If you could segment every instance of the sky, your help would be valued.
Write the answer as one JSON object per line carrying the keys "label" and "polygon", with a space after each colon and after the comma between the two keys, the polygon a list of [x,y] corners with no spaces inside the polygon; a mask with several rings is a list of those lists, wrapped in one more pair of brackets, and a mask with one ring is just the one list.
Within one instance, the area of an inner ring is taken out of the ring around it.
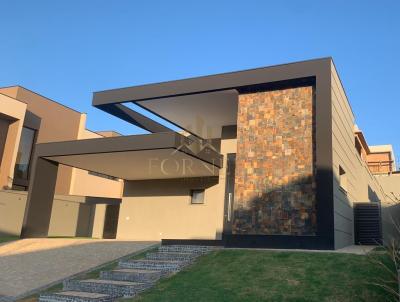
{"label": "sky", "polygon": [[0,0],[0,86],[20,85],[77,110],[88,114],[87,128],[96,131],[113,129],[125,134],[133,134],[141,132],[137,128],[91,106],[93,92],[109,89],[287,63],[329,56],[333,58],[356,118],[356,122],[363,131],[369,144],[393,144],[399,159],[400,151],[399,117],[400,111],[400,1],[306,1],[234,1],[215,0],[189,1],[144,1],[38,0],[34,1]]}

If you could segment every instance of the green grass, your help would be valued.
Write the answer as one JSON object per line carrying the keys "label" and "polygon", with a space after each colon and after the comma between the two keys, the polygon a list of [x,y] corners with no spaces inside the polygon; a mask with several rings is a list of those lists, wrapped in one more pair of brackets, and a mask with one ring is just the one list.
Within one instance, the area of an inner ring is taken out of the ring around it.
{"label": "green grass", "polygon": [[[129,300],[146,302],[151,301],[294,301],[325,301],[329,302],[338,301],[350,302],[357,301],[393,301],[391,295],[374,284],[381,278],[386,280],[390,279],[390,273],[385,270],[366,256],[330,253],[313,253],[236,250],[225,250],[215,252],[200,258],[193,266],[169,278],[161,280],[155,287],[135,298]],[[374,256],[388,263],[385,254],[379,253]]]}
{"label": "green grass", "polygon": [[16,236],[3,236],[5,237],[0,237],[0,244],[3,243],[11,241],[17,240],[20,238]]}

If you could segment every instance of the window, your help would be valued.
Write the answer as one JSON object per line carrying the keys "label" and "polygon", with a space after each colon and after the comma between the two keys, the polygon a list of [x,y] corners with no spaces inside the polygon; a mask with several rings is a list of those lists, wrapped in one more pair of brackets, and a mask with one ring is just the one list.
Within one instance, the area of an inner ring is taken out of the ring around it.
{"label": "window", "polygon": [[20,142],[19,145],[16,161],[14,173],[14,178],[25,180],[28,180],[29,174],[29,168],[31,157],[32,152],[35,139],[35,130],[29,128],[23,127],[22,129]]}
{"label": "window", "polygon": [[339,168],[339,179],[340,187],[347,192],[347,176],[345,171],[340,165]]}
{"label": "window", "polygon": [[107,179],[117,181],[119,180],[119,178],[96,172],[90,171],[88,171],[88,174],[91,175]]}
{"label": "window", "polygon": [[199,189],[195,190],[192,190],[191,193],[191,204],[204,204],[204,189]]}

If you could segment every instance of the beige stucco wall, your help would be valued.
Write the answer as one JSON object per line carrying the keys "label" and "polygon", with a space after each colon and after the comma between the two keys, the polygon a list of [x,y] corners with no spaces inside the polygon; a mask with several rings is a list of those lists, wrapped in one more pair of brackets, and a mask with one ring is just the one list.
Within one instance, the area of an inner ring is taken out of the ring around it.
{"label": "beige stucco wall", "polygon": [[[113,180],[89,174],[89,172],[85,170],[74,168],[72,171],[71,180],[71,184],[69,194],[73,195],[77,195],[99,197],[119,198],[122,196],[123,184],[123,180]],[[101,135],[86,129],[85,127],[86,123],[86,114],[82,114],[80,123],[81,125],[78,139],[86,139],[99,138],[104,137]]]}
{"label": "beige stucco wall", "polygon": [[[27,104],[27,109],[41,118],[41,123],[39,133],[37,139],[37,143],[41,143],[70,140],[74,140],[78,138],[81,117],[81,113],[80,113],[42,96],[22,87],[15,86],[13,87],[1,88],[0,92],[8,95],[18,100]],[[57,177],[56,194],[69,194],[72,172],[72,167],[60,166]]]}
{"label": "beige stucco wall", "polygon": [[93,221],[94,209],[93,205],[84,204],[85,200],[83,197],[75,196],[56,196],[53,203],[51,218],[49,227],[48,236],[52,237],[55,236],[86,237],[91,235],[91,228]]}
{"label": "beige stucco wall", "polygon": [[19,236],[21,231],[25,208],[26,202],[27,192],[11,191],[6,191],[0,190],[0,236]]}
{"label": "beige stucco wall", "polygon": [[[30,111],[41,118],[41,123],[37,143],[41,143],[82,139],[99,138],[103,136],[86,129],[86,114],[78,112],[74,110],[29,90],[19,86],[12,86],[14,87],[0,88],[0,92],[11,97],[19,100],[22,105]],[[60,165],[57,176],[56,194],[65,195],[76,195],[102,197],[121,198],[123,184],[122,181],[116,181],[96,176],[91,175],[86,171],[66,166]],[[13,172],[15,161],[12,165],[12,172]],[[19,136],[16,141],[19,143]]]}
{"label": "beige stucco wall", "polygon": [[74,169],[71,184],[70,194],[73,195],[89,196],[98,197],[119,198],[122,196],[123,182],[122,180],[112,180],[98,176],[88,174],[88,171],[79,169]]}
{"label": "beige stucco wall", "polygon": [[95,211],[93,220],[93,224],[92,237],[95,238],[102,238],[103,236],[104,225],[107,205],[103,204],[96,204],[95,207]]}
{"label": "beige stucco wall", "polygon": [[384,240],[386,243],[390,243],[392,239],[400,240],[400,231],[399,233],[400,225],[400,173],[396,173],[394,174],[387,174],[375,175],[375,176],[384,189],[386,197],[385,201],[381,203],[382,207],[382,225]]}
{"label": "beige stucco wall", "polygon": [[[85,203],[85,198],[81,196],[70,196],[56,195],[54,199],[49,229],[48,236],[74,236],[85,237],[90,236],[101,239],[103,232],[106,204],[91,204]],[[10,190],[0,190],[0,236],[19,236],[21,231],[24,215],[27,196],[27,192]]]}
{"label": "beige stucco wall", "polygon": [[[120,209],[117,238],[124,239],[147,240],[176,239],[220,239],[223,229],[226,159],[226,153],[236,153],[236,138],[221,141],[221,152],[224,156],[224,164],[218,177],[214,178],[160,180],[132,181],[125,182],[124,192]],[[205,187],[204,204],[191,204],[190,189],[196,189]]]}
{"label": "beige stucco wall", "polygon": [[1,131],[3,136],[5,136],[4,145],[0,146],[2,149],[0,153],[0,189],[6,187],[11,188],[14,172],[14,168],[18,150],[19,143],[27,105],[10,97],[0,93],[0,107]]}
{"label": "beige stucco wall", "polygon": [[396,202],[400,203],[400,173],[395,173],[391,174],[385,174],[375,175],[376,179],[378,180],[385,192],[388,196],[386,203],[396,203]]}
{"label": "beige stucco wall", "polygon": [[38,143],[53,142],[58,141],[73,140],[77,139],[80,125],[81,113],[60,104],[54,101],[29,90],[19,86],[13,86],[15,87],[1,88],[0,93],[6,94],[18,100],[27,104],[27,109],[42,119],[37,141]]}
{"label": "beige stucco wall", "polygon": [[[349,103],[334,66],[332,63],[331,83],[332,103],[332,134],[333,156],[334,186],[334,210],[335,232],[335,248],[340,248],[354,243],[353,203],[358,202],[364,202],[382,200],[386,200],[382,188],[376,179],[370,172],[366,164],[359,155],[355,147],[354,126],[355,119]],[[340,187],[339,180],[339,165],[345,170],[347,181],[347,192]]]}
{"label": "beige stucco wall", "polygon": [[99,131],[96,133],[105,137],[115,137],[120,136],[122,135],[117,132],[113,131]]}

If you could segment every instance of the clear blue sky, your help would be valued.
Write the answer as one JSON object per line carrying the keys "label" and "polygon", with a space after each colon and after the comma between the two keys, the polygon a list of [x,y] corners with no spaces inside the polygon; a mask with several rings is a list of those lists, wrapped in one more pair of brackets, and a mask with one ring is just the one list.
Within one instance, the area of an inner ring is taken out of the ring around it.
{"label": "clear blue sky", "polygon": [[92,92],[101,90],[278,64],[321,57],[332,56],[336,65],[356,116],[356,122],[365,133],[369,144],[393,144],[399,156],[400,152],[399,118],[400,107],[400,1],[233,1],[81,1],[34,1],[0,0],[0,32],[2,38],[0,44],[0,86],[19,84],[80,111],[88,113],[88,128],[94,130],[115,129],[125,134],[136,133],[136,128],[91,107]]}

